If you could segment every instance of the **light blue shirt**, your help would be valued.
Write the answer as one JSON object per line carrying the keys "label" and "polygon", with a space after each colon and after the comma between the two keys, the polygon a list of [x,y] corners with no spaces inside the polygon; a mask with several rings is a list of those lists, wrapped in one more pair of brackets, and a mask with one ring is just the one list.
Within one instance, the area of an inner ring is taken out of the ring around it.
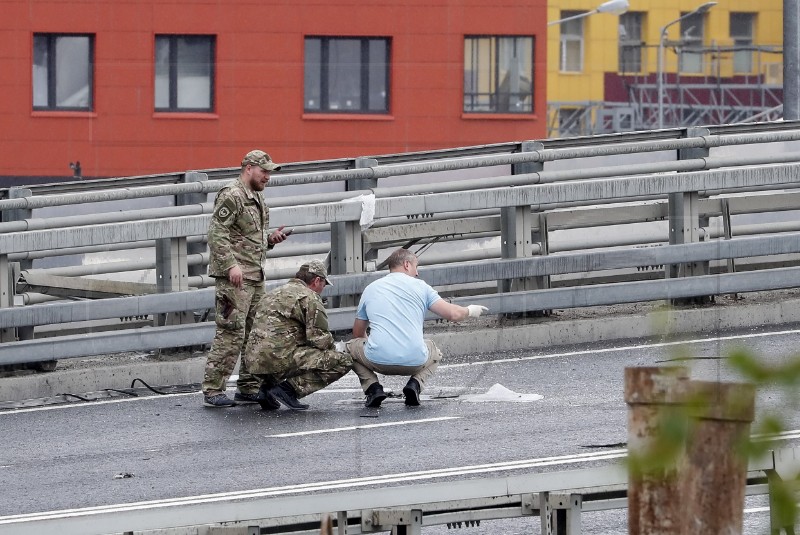
{"label": "light blue shirt", "polygon": [[426,311],[441,297],[433,288],[423,281],[400,272],[392,272],[384,277],[369,284],[362,294],[356,313],[356,318],[369,321],[370,333],[365,348],[365,356],[374,363],[407,366],[420,366],[428,360],[428,351],[423,338],[423,324]]}

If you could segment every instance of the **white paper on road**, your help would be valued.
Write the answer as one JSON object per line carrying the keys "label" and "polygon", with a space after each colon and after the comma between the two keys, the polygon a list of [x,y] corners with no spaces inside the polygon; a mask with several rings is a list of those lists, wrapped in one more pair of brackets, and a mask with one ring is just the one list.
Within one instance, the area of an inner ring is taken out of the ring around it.
{"label": "white paper on road", "polygon": [[486,393],[480,394],[471,394],[459,396],[461,400],[469,402],[532,402],[542,399],[543,395],[533,394],[526,394],[518,393],[508,389],[500,384],[494,384]]}

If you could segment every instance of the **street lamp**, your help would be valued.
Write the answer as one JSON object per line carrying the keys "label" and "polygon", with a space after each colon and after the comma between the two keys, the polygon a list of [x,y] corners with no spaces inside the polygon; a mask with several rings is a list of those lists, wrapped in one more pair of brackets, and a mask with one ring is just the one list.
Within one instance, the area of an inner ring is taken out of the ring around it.
{"label": "street lamp", "polygon": [[568,21],[592,15],[596,13],[608,13],[616,15],[620,15],[626,12],[629,7],[629,0],[609,0],[592,10],[569,17],[568,17],[554,21],[548,22],[548,26],[559,24]]}
{"label": "street lamp", "polygon": [[698,14],[703,14],[716,5],[717,1],[711,1],[701,5],[694,10],[685,14],[663,26],[660,30],[660,35],[658,53],[657,78],[658,110],[658,128],[663,129],[664,111],[663,107],[664,93],[664,51],[667,32],[668,28],[686,18]]}

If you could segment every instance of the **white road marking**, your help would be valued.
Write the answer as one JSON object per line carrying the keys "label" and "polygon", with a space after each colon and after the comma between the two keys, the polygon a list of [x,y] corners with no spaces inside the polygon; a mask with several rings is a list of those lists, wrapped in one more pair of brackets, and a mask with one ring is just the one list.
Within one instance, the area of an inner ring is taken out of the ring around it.
{"label": "white road marking", "polygon": [[513,362],[574,356],[591,355],[648,348],[654,348],[718,342],[745,339],[787,335],[800,333],[800,329],[788,330],[763,333],[755,333],[696,339],[677,341],[625,346],[594,349],[522,357],[454,364],[442,364],[437,369],[454,368]]}
{"label": "white road marking", "polygon": [[[391,474],[275,487],[156,500],[44,512],[13,515],[0,517],[0,525],[24,521],[37,521],[41,520],[138,510],[173,507],[185,505],[200,504],[322,491],[346,489],[391,483],[427,480],[464,475],[479,474],[527,469],[548,466],[554,466],[619,459],[627,455],[627,449],[614,449],[603,452],[583,453],[459,467]],[[745,509],[745,513],[754,513],[768,511],[769,507]]]}
{"label": "white road marking", "polygon": [[123,398],[118,398],[77,403],[70,403],[59,405],[51,405],[36,407],[27,407],[15,409],[0,410],[0,416],[14,414],[54,410],[59,410],[81,408],[86,408],[94,406],[101,405],[138,401],[152,400],[186,396],[198,396],[199,392],[194,392],[174,394]]}
{"label": "white road marking", "polygon": [[769,506],[764,506],[766,507],[761,507],[743,509],[745,514],[754,513],[765,512],[769,512],[770,510]]}
{"label": "white road marking", "polygon": [[[666,347],[747,339],[800,334],[800,329],[755,333],[708,338],[702,338],[687,340],[614,347],[519,357],[504,359],[482,361],[454,364],[443,364],[438,367],[439,370],[472,366],[479,366],[535,360],[576,356],[594,355],[602,353],[609,353],[639,349]],[[85,408],[98,405],[158,399],[163,399],[167,397],[197,396],[200,392],[191,392],[189,393],[173,394],[113,399],[81,403],[12,409],[0,409],[0,416],[28,412]],[[329,389],[320,390],[319,393],[327,393],[358,391],[358,389]]]}
{"label": "white road marking", "polygon": [[458,419],[462,417],[438,417],[433,418],[393,422],[336,428],[323,429],[317,430],[278,434],[269,435],[265,435],[266,438],[278,438],[291,437],[330,433],[384,427],[425,423]]}
{"label": "white road marking", "polygon": [[462,475],[516,470],[537,467],[579,463],[617,459],[626,455],[626,449],[617,449],[599,453],[595,452],[515,461],[401,473],[340,480],[292,485],[277,487],[157,500],[45,512],[14,515],[0,517],[0,525],[7,524],[22,520],[38,520],[105,513],[178,506],[265,497],[316,491],[353,488],[390,483],[425,480]]}

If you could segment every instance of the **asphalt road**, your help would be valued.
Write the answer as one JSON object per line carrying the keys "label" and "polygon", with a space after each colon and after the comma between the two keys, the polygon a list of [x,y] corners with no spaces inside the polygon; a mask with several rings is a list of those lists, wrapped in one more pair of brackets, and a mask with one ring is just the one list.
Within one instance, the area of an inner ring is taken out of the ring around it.
{"label": "asphalt road", "polygon": [[[622,451],[627,438],[623,380],[626,366],[661,366],[678,357],[691,357],[681,363],[690,367],[693,379],[731,381],[738,379],[720,357],[734,348],[747,348],[772,365],[788,361],[800,345],[800,329],[788,327],[781,331],[730,332],[717,339],[696,338],[679,343],[656,343],[632,340],[610,344],[474,355],[445,360],[424,395],[421,407],[406,407],[400,398],[389,398],[379,411],[362,409],[363,398],[353,374],[306,399],[313,407],[308,412],[262,411],[256,404],[224,409],[203,408],[200,393],[166,395],[0,411],[0,518],[10,515],[325,482],[342,481],[342,488],[364,488],[364,477],[375,477],[374,487],[451,479],[476,478],[588,467],[611,461],[589,460],[594,453]],[[800,416],[795,401],[776,386],[758,391],[756,425],[767,413],[781,414],[787,430],[800,430]],[[583,514],[583,533],[627,533],[625,511]],[[745,517],[747,534],[767,533],[769,518],[764,496],[747,499]],[[535,521],[520,519],[461,529],[458,533],[530,533]],[[498,389],[497,384],[511,391],[488,403],[474,397]],[[406,379],[387,377],[383,384],[399,393]],[[478,467],[441,476],[434,470]],[[797,446],[797,438],[778,442],[775,447]],[[446,533],[445,527],[425,529],[425,533]],[[514,394],[535,395],[541,399],[520,399]]]}

